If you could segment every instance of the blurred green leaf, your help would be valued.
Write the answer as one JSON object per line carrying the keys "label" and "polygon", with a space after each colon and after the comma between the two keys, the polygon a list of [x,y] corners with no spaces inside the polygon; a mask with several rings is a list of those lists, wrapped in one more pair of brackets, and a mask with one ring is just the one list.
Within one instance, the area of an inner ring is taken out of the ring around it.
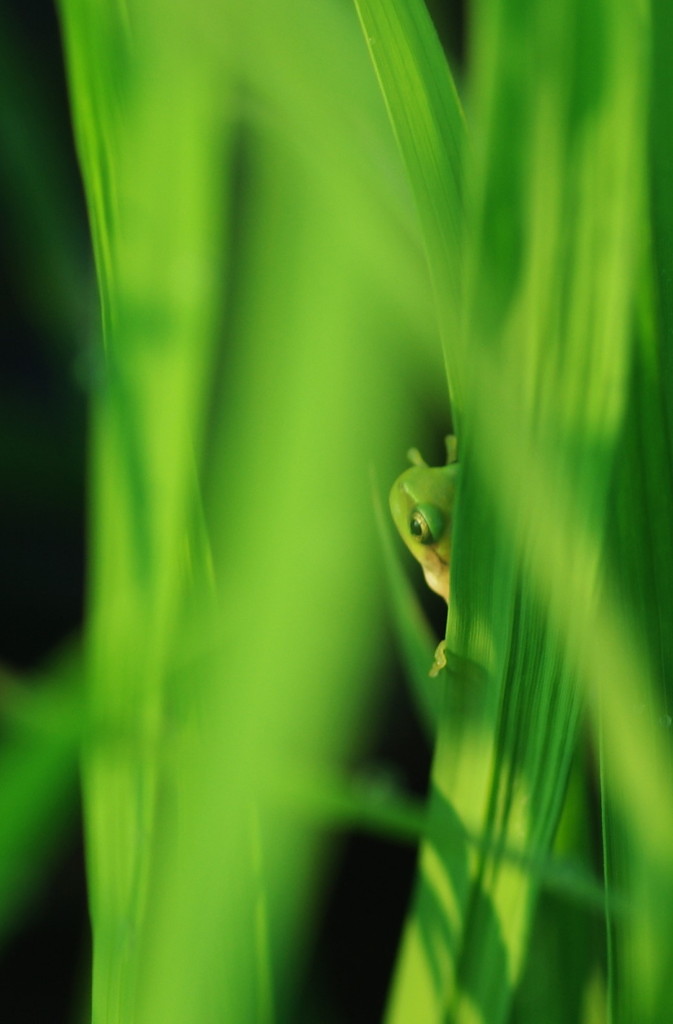
{"label": "blurred green leaf", "polygon": [[401,366],[417,362],[419,375],[442,357],[408,352],[408,336],[428,338],[429,295],[410,204],[352,14],[333,3],[207,5],[197,15],[187,3],[139,0],[128,9],[64,0],[61,8],[77,139],[94,239],[104,322],[104,379],[93,397],[91,533],[88,638],[91,713],[83,760],[89,879],[94,936],[93,1019],[101,1023],[267,1020],[291,1003],[325,847],[318,830],[273,796],[297,759],[318,776],[354,748],[374,705],[371,672],[380,660],[382,602],[376,539],[369,509],[368,465],[388,462],[406,415]]}
{"label": "blurred green leaf", "polygon": [[83,720],[81,677],[81,658],[77,652],[64,652],[28,682],[3,672],[0,681],[0,698],[3,741],[0,747],[0,815],[3,825],[0,835],[0,936],[4,939],[15,924],[28,899],[39,889],[42,876],[73,822],[76,804],[78,756]]}

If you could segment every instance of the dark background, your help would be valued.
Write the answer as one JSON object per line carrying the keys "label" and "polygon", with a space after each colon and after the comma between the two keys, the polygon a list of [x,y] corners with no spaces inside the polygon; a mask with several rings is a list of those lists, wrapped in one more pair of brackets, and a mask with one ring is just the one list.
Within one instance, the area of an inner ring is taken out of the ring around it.
{"label": "dark background", "polygon": [[[86,371],[98,332],[94,279],[85,208],[73,143],[57,18],[51,5],[34,0],[10,0],[0,15],[0,180],[0,285],[3,297],[0,348],[0,566],[0,668],[31,685],[31,673],[82,629],[85,569]],[[317,992],[334,1021],[368,1024],[379,1019],[407,902],[415,860],[413,849],[361,835],[345,837],[337,859],[337,869],[310,966],[307,991]],[[74,819],[41,881],[0,950],[0,1019],[6,1024],[71,1021],[86,1005],[89,941],[79,797],[73,793]],[[393,766],[398,780],[408,790],[423,793],[430,754],[398,679],[390,682],[391,700],[370,765]],[[459,4],[434,3],[433,14],[454,63],[463,61],[464,28]],[[309,1001],[298,1008],[298,1019],[312,1021]]]}
{"label": "dark background", "polygon": [[[57,20],[51,4],[12,1],[0,13],[0,280],[2,303],[0,350],[0,663],[4,671],[31,685],[31,672],[81,628],[83,600],[86,414],[86,397],[76,371],[83,339],[93,337],[86,319],[96,315],[80,308],[92,277],[86,218],[71,133]],[[48,864],[48,870],[21,909],[0,951],[0,1019],[8,1024],[72,1021],[88,956],[88,934],[79,796],[74,792],[64,834]]]}

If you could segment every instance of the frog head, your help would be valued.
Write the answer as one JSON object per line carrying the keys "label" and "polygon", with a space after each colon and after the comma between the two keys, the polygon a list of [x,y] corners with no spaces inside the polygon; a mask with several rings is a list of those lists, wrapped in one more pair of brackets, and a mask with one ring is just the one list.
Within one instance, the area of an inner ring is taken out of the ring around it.
{"label": "frog head", "polygon": [[455,441],[447,438],[448,464],[442,467],[429,467],[415,448],[409,452],[409,459],[414,464],[397,478],[390,492],[390,506],[393,519],[404,542],[422,567],[427,585],[448,602],[450,587],[451,533],[458,467],[455,457]]}

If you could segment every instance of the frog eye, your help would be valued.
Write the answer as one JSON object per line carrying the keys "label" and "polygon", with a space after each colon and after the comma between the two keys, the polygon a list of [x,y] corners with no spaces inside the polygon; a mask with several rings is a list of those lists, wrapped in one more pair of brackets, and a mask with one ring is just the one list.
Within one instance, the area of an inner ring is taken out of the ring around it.
{"label": "frog eye", "polygon": [[444,530],[444,518],[440,510],[434,505],[424,504],[416,507],[412,513],[409,522],[409,533],[425,545],[436,543]]}

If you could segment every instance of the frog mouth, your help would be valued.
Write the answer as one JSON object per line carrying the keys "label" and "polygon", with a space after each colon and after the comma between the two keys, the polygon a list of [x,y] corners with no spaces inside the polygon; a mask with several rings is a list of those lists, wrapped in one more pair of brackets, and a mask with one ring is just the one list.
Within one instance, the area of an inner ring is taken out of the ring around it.
{"label": "frog mouth", "polygon": [[429,550],[424,553],[422,565],[425,580],[429,588],[442,597],[448,604],[449,598],[449,563],[440,556],[436,550]]}

